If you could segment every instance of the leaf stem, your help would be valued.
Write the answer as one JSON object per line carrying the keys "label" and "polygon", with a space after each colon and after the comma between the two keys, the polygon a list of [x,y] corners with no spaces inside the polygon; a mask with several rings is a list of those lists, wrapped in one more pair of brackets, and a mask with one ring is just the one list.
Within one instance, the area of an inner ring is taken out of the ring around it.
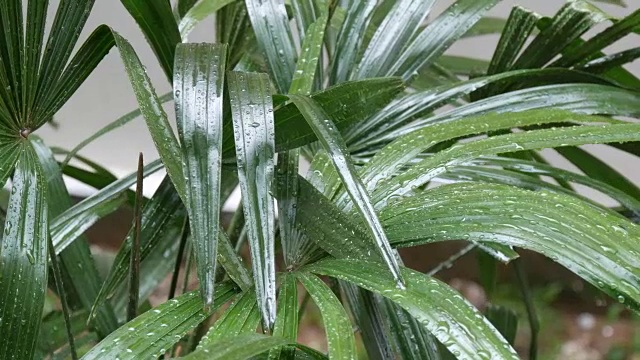
{"label": "leaf stem", "polygon": [[183,228],[182,229],[180,242],[173,273],[172,276],[168,298],[169,300],[174,298],[175,296],[180,269],[182,262],[189,232],[189,221],[187,217],[184,222]]}

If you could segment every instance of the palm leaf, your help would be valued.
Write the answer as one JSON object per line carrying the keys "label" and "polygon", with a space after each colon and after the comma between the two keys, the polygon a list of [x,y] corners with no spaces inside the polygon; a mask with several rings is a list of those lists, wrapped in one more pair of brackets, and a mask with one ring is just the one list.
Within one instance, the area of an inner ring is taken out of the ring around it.
{"label": "palm leaf", "polygon": [[[634,238],[638,231],[637,226],[613,212],[581,201],[572,196],[542,191],[535,197],[530,191],[504,185],[476,184],[466,184],[462,183],[435,188],[411,199],[400,202],[387,208],[381,215],[392,243],[403,246],[448,239],[465,239],[483,242],[493,242],[530,249],[547,256],[571,270],[605,292],[634,309],[638,309],[638,300],[640,279],[638,270],[634,263]],[[444,211],[435,209],[439,205],[443,206]],[[411,213],[405,212],[408,208],[413,209]]]}
{"label": "palm leaf", "polygon": [[238,176],[242,193],[242,199],[251,250],[253,273],[259,306],[265,328],[271,329],[275,320],[276,299],[274,239],[275,235],[274,223],[275,217],[273,200],[269,192],[273,177],[274,134],[273,113],[268,77],[264,74],[231,72],[228,76],[229,91],[233,113],[234,131],[237,149]]}
{"label": "palm leaf", "polygon": [[15,173],[4,228],[0,258],[2,265],[0,276],[0,291],[3,295],[0,299],[0,329],[3,335],[0,341],[0,352],[9,359],[29,359],[33,357],[43,309],[47,284],[47,269],[48,255],[47,246],[48,230],[47,187],[36,154],[29,143],[22,143],[15,167]]}
{"label": "palm leaf", "polygon": [[[190,292],[168,301],[157,307],[142,314],[133,320],[127,323],[112,333],[81,358],[85,360],[108,358],[135,359],[161,356],[183,337],[187,332],[206,319],[208,314],[203,311],[204,306],[197,292]],[[214,310],[223,304],[236,294],[236,289],[229,282],[217,285],[216,298],[210,309]]]}
{"label": "palm leaf", "polygon": [[446,347],[458,358],[470,358],[489,359],[493,357],[504,359],[518,359],[516,353],[484,317],[458,294],[448,286],[435,279],[427,277],[424,274],[403,268],[402,273],[406,283],[406,289],[397,289],[392,281],[383,275],[383,264],[359,260],[325,260],[306,267],[307,271],[333,277],[350,282],[388,298],[406,310],[424,326]]}

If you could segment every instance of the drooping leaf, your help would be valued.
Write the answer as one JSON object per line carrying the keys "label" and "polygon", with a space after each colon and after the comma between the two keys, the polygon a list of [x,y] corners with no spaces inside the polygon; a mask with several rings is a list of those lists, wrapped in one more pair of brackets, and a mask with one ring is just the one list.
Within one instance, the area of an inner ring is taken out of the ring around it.
{"label": "drooping leaf", "polygon": [[321,279],[314,275],[309,273],[297,273],[296,275],[300,281],[304,286],[320,310],[322,317],[328,344],[329,359],[341,359],[354,360],[357,358],[356,353],[355,340],[347,314],[340,302],[335,296],[330,289]]}
{"label": "drooping leaf", "polygon": [[[128,76],[133,88],[139,106],[155,145],[169,176],[173,182],[178,193],[185,202],[187,198],[184,177],[182,171],[182,166],[180,146],[170,126],[167,116],[144,68],[129,42],[114,31],[114,37]],[[173,70],[174,50],[172,46],[171,53],[171,62],[164,65],[171,65],[166,74],[171,74]],[[138,3],[149,5],[147,0],[141,1],[131,1],[132,6]]]}
{"label": "drooping leaf", "polygon": [[391,273],[400,286],[402,282],[397,261],[389,245],[384,232],[370,200],[367,190],[358,175],[356,169],[351,160],[345,143],[338,131],[322,108],[310,98],[296,95],[290,95],[290,99],[296,104],[308,123],[331,158],[344,186],[352,201],[367,225],[375,241],[375,251],[379,251]]}
{"label": "drooping leaf", "polygon": [[[168,301],[142,314],[124,325],[104,339],[83,356],[82,360],[113,358],[126,359],[155,358],[163,354],[182,338],[186,333],[207,318],[208,313],[203,312],[203,304],[197,292],[190,292]],[[210,310],[215,310],[231,298],[237,291],[235,287],[229,283],[218,284],[215,294],[216,298]]]}
{"label": "drooping leaf", "polygon": [[275,216],[273,200],[269,191],[273,180],[274,162],[274,128],[272,103],[268,76],[264,74],[231,72],[228,76],[228,84],[233,116],[234,129],[237,151],[238,174],[242,196],[243,207],[252,257],[253,274],[259,307],[265,328],[271,329],[275,320],[276,306],[275,261],[274,244],[275,230],[274,226]]}
{"label": "drooping leaf", "polygon": [[0,152],[3,154],[0,157],[0,186],[4,187],[7,180],[11,174],[14,168],[14,166],[20,154],[20,142],[8,142],[6,143],[0,144]]}
{"label": "drooping leaf", "polygon": [[199,0],[193,4],[193,6],[182,17],[178,25],[180,34],[183,39],[186,39],[191,31],[197,26],[199,22],[214,14],[225,6],[232,3],[237,0]]}
{"label": "drooping leaf", "polygon": [[213,293],[215,278],[217,244],[219,227],[221,158],[223,89],[226,57],[226,45],[190,44],[179,44],[176,50],[174,77],[174,91],[178,129],[182,147],[183,171],[185,180],[192,240],[201,295],[205,306],[209,306],[213,300]]}
{"label": "drooping leaf", "polygon": [[448,239],[460,239],[499,243],[533,250],[549,257],[631,308],[638,309],[640,290],[640,276],[634,260],[637,253],[634,240],[639,232],[638,226],[608,209],[596,207],[569,195],[542,191],[535,193],[510,186],[481,183],[461,183],[435,188],[386,208],[381,215],[391,242],[399,246],[406,246]]}
{"label": "drooping leaf", "polygon": [[[121,0],[121,2],[140,27],[156,56],[168,79],[173,79],[174,59],[176,45],[181,42],[180,32],[172,11],[170,1],[166,0]],[[118,47],[121,48],[122,40],[117,38],[120,36],[114,33]]]}
{"label": "drooping leaf", "polygon": [[409,269],[402,268],[403,277],[406,282],[406,289],[396,289],[392,280],[385,277],[383,273],[384,266],[379,263],[360,260],[340,260],[336,259],[318,262],[306,268],[307,271],[332,277],[351,282],[358,286],[377,293],[391,300],[406,310],[416,319],[458,358],[489,359],[493,358],[508,359],[519,359],[517,355],[504,339],[479,312],[456,292],[444,283]]}
{"label": "drooping leaf", "polygon": [[3,335],[0,341],[0,352],[6,359],[29,359],[33,357],[41,320],[47,286],[47,273],[48,253],[47,249],[48,225],[47,189],[36,154],[29,143],[23,142],[20,146],[4,228],[0,258],[0,294],[0,331]]}

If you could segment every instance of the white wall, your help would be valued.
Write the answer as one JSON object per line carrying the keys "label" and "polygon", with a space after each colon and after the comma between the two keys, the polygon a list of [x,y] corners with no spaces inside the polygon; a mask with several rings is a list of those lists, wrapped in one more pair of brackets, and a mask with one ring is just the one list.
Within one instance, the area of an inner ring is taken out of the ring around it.
{"label": "white wall", "polygon": [[[61,124],[58,130],[46,126],[37,132],[48,144],[59,146],[69,149],[108,123],[136,107],[136,102],[116,49],[114,48],[64,108],[60,110],[55,119]],[[135,169],[138,152],[143,152],[147,161],[157,158],[157,154],[142,120],[138,119],[126,126],[111,133],[84,149],[81,154],[107,167],[119,176],[129,173]],[[159,95],[169,91],[170,86],[139,29],[118,0],[98,0],[86,27],[89,31],[83,33],[81,40],[85,39],[93,28],[102,23],[108,24],[130,41],[145,65]],[[453,46],[449,53],[488,59],[491,55],[498,36],[486,36],[463,41]],[[494,16],[506,17],[512,5],[519,4],[546,15],[552,14],[565,2],[561,0],[522,0],[516,1],[504,0],[489,13]],[[628,155],[614,151],[607,151],[605,155],[613,155],[614,165],[640,184],[640,173],[628,165]],[[640,7],[640,0],[626,0],[628,7],[624,8],[603,4],[598,4],[602,9],[615,16],[623,16]],[[212,21],[202,23],[190,37],[190,41],[210,41],[214,38]],[[628,48],[640,45],[639,35],[624,39],[607,51]],[[435,7],[434,15],[443,11],[452,1],[448,0],[440,0]],[[50,22],[60,0],[51,0],[49,14]],[[626,66],[636,74],[640,74],[640,61]],[[146,187],[147,193],[152,191],[153,185],[160,177],[154,177]],[[172,120],[174,116],[171,104],[164,107]],[[85,193],[87,189],[73,185],[75,192]]]}

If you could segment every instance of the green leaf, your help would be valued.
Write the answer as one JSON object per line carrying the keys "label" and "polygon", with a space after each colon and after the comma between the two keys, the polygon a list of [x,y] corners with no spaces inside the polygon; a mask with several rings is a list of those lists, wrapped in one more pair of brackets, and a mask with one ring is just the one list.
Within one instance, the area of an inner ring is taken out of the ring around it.
{"label": "green leaf", "polygon": [[[128,41],[115,32],[113,32],[120,54],[140,108],[152,138],[169,176],[173,182],[179,195],[187,203],[185,180],[182,171],[182,166],[180,146],[171,128],[166,114],[145,70],[134,50]],[[174,49],[171,48],[171,66],[174,61],[173,57]],[[147,0],[141,2],[137,0],[123,0],[141,4]],[[171,74],[173,70],[172,65],[167,73]]]}
{"label": "green leaf", "polygon": [[578,66],[578,68],[595,74],[602,73],[606,74],[610,71],[614,71],[621,66],[634,61],[640,57],[640,47],[630,49],[609,55],[604,55],[598,58],[594,59],[583,65]]}
{"label": "green leaf", "polygon": [[[125,199],[120,195],[135,183],[136,179],[136,174],[134,173],[112,183],[96,193],[76,204],[55,218],[51,220],[50,227],[51,235],[58,254],[93,224],[102,217],[116,210]],[[162,165],[159,161],[154,161],[145,166],[143,175],[147,176],[161,169]]]}
{"label": "green leaf", "polygon": [[351,282],[358,286],[377,293],[391,300],[406,310],[414,317],[458,358],[488,359],[492,358],[509,359],[518,359],[516,353],[482,315],[456,292],[444,283],[409,269],[401,269],[407,285],[405,289],[398,289],[392,281],[383,275],[384,266],[379,263],[357,260],[325,260],[306,267],[307,271],[329,276]]}
{"label": "green leaf", "polygon": [[[73,157],[75,157],[78,152],[91,143],[104,135],[129,123],[141,115],[141,110],[138,108],[120,117],[102,128],[87,138],[82,141],[67,153],[63,161],[63,165],[66,166]],[[162,95],[158,99],[161,104],[173,100],[173,92]]]}
{"label": "green leaf", "polygon": [[395,70],[402,61],[401,54],[407,43],[413,37],[419,26],[429,13],[435,1],[433,0],[418,1],[408,0],[400,0],[395,3],[377,29],[360,60],[357,66],[357,73],[353,77],[360,79],[382,76],[388,76],[397,72]]}
{"label": "green leaf", "polygon": [[[378,78],[344,83],[310,95],[327,113],[341,131],[353,124],[363,120],[374,114],[384,107],[403,90],[402,80],[395,78]],[[297,148],[316,140],[315,134],[305,121],[303,116],[294,104],[288,104],[275,110],[275,130],[276,152]],[[225,158],[233,155],[234,148],[233,139],[233,129],[230,123],[223,131],[224,142],[223,151]]]}
{"label": "green leaf", "polygon": [[178,25],[180,34],[183,39],[186,39],[190,33],[201,21],[214,14],[227,5],[232,3],[237,0],[198,0],[182,17]]}
{"label": "green leaf", "polygon": [[279,1],[245,0],[247,10],[259,48],[263,52],[269,67],[276,88],[279,93],[285,93],[292,86],[290,85],[294,74],[296,52],[292,35],[284,3]]}
{"label": "green leaf", "polygon": [[[606,80],[586,73],[563,69],[543,69],[539,70],[524,70],[506,72],[440,86],[406,96],[390,103],[383,109],[348,131],[346,139],[352,149],[356,150],[368,143],[380,142],[384,138],[397,138],[396,129],[403,126],[416,128],[430,122],[463,112],[469,115],[491,111],[510,111],[541,107],[542,97],[549,101],[547,94],[552,91],[556,95],[561,91],[570,95],[589,99],[591,102],[584,105],[594,107],[593,101],[603,107],[594,93],[586,92],[582,84],[568,84],[562,90],[556,89],[556,85],[550,85],[503,94],[486,101],[467,104],[449,111],[445,111],[435,116],[431,115],[435,110],[454,101],[467,94],[492,84],[502,85],[535,83],[560,82],[578,83],[578,82],[607,84]],[[569,107],[575,103],[572,98],[554,97],[554,105]],[[612,87],[599,89],[600,92],[616,92],[620,90]],[[638,94],[622,90],[626,96],[635,96]],[[511,101],[513,96],[518,101]],[[402,129],[397,132],[403,133]]]}
{"label": "green leaf", "polygon": [[0,38],[0,56],[3,60],[0,65],[5,69],[0,75],[0,79],[4,80],[0,85],[6,87],[1,91],[5,92],[6,102],[14,106],[14,114],[20,122],[20,114],[22,109],[17,110],[21,104],[21,94],[20,84],[21,76],[24,38],[22,30],[24,26],[23,20],[22,3],[16,0],[10,0],[0,3],[0,25],[3,30],[3,34]]}
{"label": "green leaf", "polygon": [[[186,216],[186,210],[169,179],[165,177],[151,199],[145,204],[142,214],[141,243],[141,278],[145,278],[146,268],[159,267],[158,261],[153,261],[153,254],[159,252],[163,263],[170,262],[162,256],[166,250],[177,243],[176,239],[180,236],[181,228]],[[90,319],[93,319],[96,310],[115,294],[117,289],[126,285],[131,251],[130,246],[134,231],[130,230],[115,258],[91,310]],[[141,299],[146,298],[141,295]]]}
{"label": "green leaf", "polygon": [[387,332],[386,320],[381,304],[373,293],[346,282],[340,281],[340,287],[345,298],[342,302],[347,302],[355,324],[358,328],[369,359],[376,360],[393,359],[394,357],[389,335],[393,336],[397,334],[393,332]]}
{"label": "green leaf", "polygon": [[[272,335],[286,339],[292,342],[296,342],[299,330],[298,327],[299,322],[298,313],[299,309],[298,302],[298,294],[296,277],[286,274],[282,279],[280,290],[278,296],[277,311],[277,315],[274,328]],[[283,347],[270,350],[269,359],[278,359],[288,360],[296,358],[294,354],[295,349],[290,347]]]}
{"label": "green leaf", "polygon": [[[203,311],[203,304],[197,292],[190,292],[168,301],[151,310],[144,313],[124,325],[104,339],[87,353],[82,359],[86,360],[111,358],[128,359],[155,358],[163,354],[182,338],[186,333],[206,319],[208,314]],[[236,293],[236,289],[229,283],[223,283],[218,285],[215,293],[216,297],[211,310],[216,309],[226,302]]]}
{"label": "green leaf", "polygon": [[584,63],[602,50],[635,30],[640,24],[640,10],[636,10],[631,14],[622,19],[582,44],[578,48],[573,51],[563,53],[561,58],[553,62],[550,66],[559,67],[568,67],[580,63]]}
{"label": "green leaf", "polygon": [[260,313],[256,301],[256,293],[251,289],[241,294],[226,310],[216,322],[214,326],[210,328],[206,335],[200,341],[196,350],[206,348],[221,341],[226,338],[231,338],[240,335],[250,333],[255,333],[260,321]]}
{"label": "green leaf", "polygon": [[301,53],[296,65],[296,69],[288,92],[292,94],[309,95],[312,91],[315,79],[315,75],[318,68],[318,63],[322,56],[322,46],[327,20],[327,13],[316,19],[318,20],[309,26],[302,48]]}
{"label": "green leaf", "polygon": [[[337,37],[333,59],[331,63],[330,84],[337,84],[345,81],[349,79],[357,61],[358,51],[363,43],[363,36],[374,10],[377,2],[373,1],[348,0],[343,2],[346,12],[346,16],[340,27]],[[335,15],[332,20],[336,18]]]}
{"label": "green leaf", "polygon": [[[95,0],[61,0],[51,28],[48,39],[42,58],[36,98],[34,102],[36,106],[40,105],[43,99],[48,99],[54,91],[58,90],[63,78],[74,78],[68,74],[86,74],[80,76],[81,82],[88,74],[97,63],[92,62],[99,59],[107,53],[99,55],[92,59],[85,58],[87,46],[92,48],[92,37],[83,50],[80,50],[71,62],[81,67],[75,70],[67,66],[69,59],[87,19],[93,7]],[[83,57],[87,64],[80,64],[76,62],[78,56]],[[46,118],[35,119],[40,125],[50,119]],[[28,123],[23,127],[30,127]]]}
{"label": "green leaf", "polygon": [[220,264],[226,271],[228,276],[244,291],[252,287],[253,283],[251,276],[244,265],[241,257],[235,250],[225,232],[223,231],[219,231],[217,258]]}
{"label": "green leaf", "polygon": [[592,126],[582,126],[558,129],[537,130],[498,136],[459,145],[438,153],[431,157],[420,162],[404,173],[378,187],[371,197],[377,207],[388,201],[390,197],[401,196],[408,193],[417,186],[423,185],[434,177],[446,171],[446,167],[458,165],[466,161],[483,156],[534,149],[599,143],[636,141],[640,140],[640,124],[613,124],[615,125]]}
{"label": "green leaf", "polygon": [[[121,0],[121,2],[135,20],[142,30],[157,58],[168,79],[173,79],[174,59],[176,45],[180,43],[182,39],[170,5],[170,1],[166,0]],[[123,39],[119,39],[119,35],[114,32],[114,36],[120,49],[121,45]]]}
{"label": "green leaf", "polygon": [[399,272],[399,267],[376,213],[369,198],[369,194],[362,181],[358,176],[357,171],[351,160],[345,143],[338,131],[322,108],[310,98],[296,95],[289,95],[290,99],[296,104],[324,148],[330,156],[346,190],[354,204],[365,221],[375,241],[376,246],[375,250],[380,252],[394,279],[402,286],[402,279]]}
{"label": "green leaf", "polygon": [[[91,310],[92,305],[100,289],[102,280],[97,270],[86,238],[80,238],[68,246],[60,255],[62,266],[75,292],[78,296],[82,305],[87,311]],[[31,135],[31,141],[43,170],[47,186],[49,218],[55,218],[73,205],[72,200],[63,181],[62,174],[51,150],[39,139]],[[118,325],[113,309],[106,303],[98,310],[95,325],[97,332],[104,337],[116,329]]]}
{"label": "green leaf", "polygon": [[48,259],[47,244],[48,230],[47,189],[37,157],[29,143],[23,142],[20,146],[20,152],[16,163],[12,189],[4,227],[0,256],[0,293],[4,295],[0,299],[0,331],[3,335],[0,341],[0,353],[8,359],[31,359],[35,349],[44,303],[47,286],[47,265]]}
{"label": "green leaf", "polygon": [[192,239],[201,294],[205,306],[209,306],[213,300],[213,294],[215,278],[217,243],[219,230],[220,192],[223,88],[225,71],[226,45],[188,44],[178,44],[176,51],[174,78],[174,90],[178,128],[182,147],[183,166],[182,171],[185,176],[185,182]]}
{"label": "green leaf", "polygon": [[393,75],[400,76],[405,80],[409,79],[420,69],[430,64],[434,61],[457,40],[462,36],[490,9],[496,4],[499,0],[458,0],[441,14],[414,38],[412,42],[404,49],[400,49],[402,53],[388,70],[384,75]]}
{"label": "green leaf", "polygon": [[379,303],[381,303],[389,322],[389,332],[393,340],[395,346],[402,359],[411,359],[415,357],[423,359],[440,360],[441,357],[438,351],[438,342],[434,336],[415,318],[407,311],[389,299],[376,294],[378,298]]}
{"label": "green leaf", "polygon": [[[46,22],[46,18],[48,5],[48,1],[29,1],[27,5],[27,17],[24,46],[22,64],[23,68],[21,80],[22,88],[22,99],[24,108],[31,109],[37,92],[33,91],[38,89],[40,63],[42,52]],[[21,28],[17,34],[12,34],[12,36],[21,35]],[[11,24],[17,26],[18,22]],[[21,3],[16,1],[15,4]]]}
{"label": "green leaf", "polygon": [[14,169],[14,166],[17,160],[20,155],[20,147],[21,147],[19,142],[11,142],[7,143],[0,144],[0,153],[2,153],[2,156],[0,156],[0,187],[4,187],[5,184]]}
{"label": "green leaf", "polygon": [[299,184],[298,209],[296,220],[299,230],[320,247],[335,257],[354,259],[373,259],[382,261],[380,253],[373,248],[372,252],[373,239],[368,238],[370,233],[361,227],[359,223],[354,223],[351,217],[347,216],[302,177],[299,177]]}
{"label": "green leaf", "polygon": [[494,184],[476,184],[462,183],[435,188],[386,208],[381,215],[391,242],[398,246],[406,246],[442,240],[461,239],[483,242],[492,242],[529,249],[547,256],[633,309],[638,309],[640,304],[640,272],[635,264],[637,255],[634,240],[640,232],[637,226],[616,213],[564,194],[541,191],[535,193],[510,186]]}
{"label": "green leaf", "polygon": [[253,273],[259,306],[265,328],[272,329],[275,320],[276,306],[276,290],[274,241],[275,233],[274,223],[275,217],[273,199],[269,191],[273,180],[274,130],[273,113],[269,79],[266,74],[230,72],[228,76],[228,85],[233,115],[234,131],[237,149],[238,173],[249,241],[251,250]]}
{"label": "green leaf", "polygon": [[220,10],[216,17],[216,32],[218,43],[223,43],[228,45],[228,68],[233,69],[237,65],[249,46],[248,43],[255,40],[253,33],[250,29],[250,23],[244,2],[240,1],[236,1],[227,5]]}
{"label": "green leaf", "polygon": [[495,51],[492,57],[488,72],[488,74],[495,74],[510,69],[514,62],[525,45],[535,27],[536,23],[540,18],[538,14],[516,5],[512,10],[507,21]]}
{"label": "green leaf", "polygon": [[183,358],[185,360],[244,360],[260,354],[276,347],[291,344],[285,339],[259,334],[246,334],[240,336],[227,338],[209,346],[196,351]]}
{"label": "green leaf", "polygon": [[36,101],[37,114],[34,116],[38,119],[37,127],[42,126],[54,116],[71,97],[95,69],[115,44],[114,38],[109,27],[102,25],[95,29],[70,61],[57,81],[54,87],[39,95]]}
{"label": "green leaf", "polygon": [[579,0],[569,2],[561,8],[551,20],[549,25],[544,28],[540,32],[531,42],[514,63],[511,69],[524,69],[541,67],[550,61],[588,30],[594,25],[607,19],[603,13],[593,6],[585,1]]}
{"label": "green leaf", "polygon": [[[329,355],[329,359],[357,359],[355,340],[350,322],[345,310],[339,301],[328,286],[318,277],[309,273],[296,273],[297,277],[304,286],[318,307],[322,316],[324,326],[327,339]],[[391,288],[396,287],[391,284]]]}

